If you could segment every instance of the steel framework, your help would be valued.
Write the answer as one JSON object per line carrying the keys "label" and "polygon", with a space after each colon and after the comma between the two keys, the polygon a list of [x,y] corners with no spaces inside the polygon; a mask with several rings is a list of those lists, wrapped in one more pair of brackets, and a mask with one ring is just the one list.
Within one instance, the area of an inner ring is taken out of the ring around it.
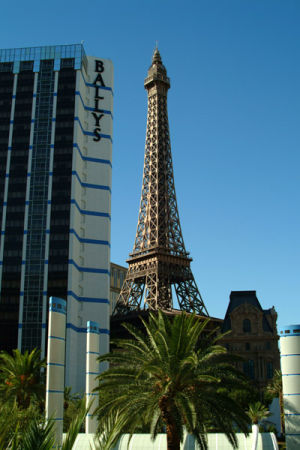
{"label": "steel framework", "polygon": [[178,212],[174,181],[167,109],[167,93],[170,86],[170,81],[157,48],[156,47],[144,86],[148,93],[148,108],[143,180],[137,230],[133,251],[128,257],[129,268],[119,296],[115,310],[115,314],[123,314],[127,311],[146,309],[154,310],[158,309],[169,310],[173,309],[172,294],[172,286],[177,298],[180,309],[203,315],[208,315],[207,311],[194,279],[190,266],[191,259],[185,249]]}

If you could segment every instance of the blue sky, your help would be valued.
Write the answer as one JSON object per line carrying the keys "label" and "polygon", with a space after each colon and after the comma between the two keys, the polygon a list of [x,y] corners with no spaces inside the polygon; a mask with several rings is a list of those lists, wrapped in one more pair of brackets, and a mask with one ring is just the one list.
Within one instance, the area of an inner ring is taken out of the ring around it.
{"label": "blue sky", "polygon": [[113,59],[115,71],[112,219],[112,261],[123,265],[133,246],[136,229],[141,187],[146,123],[147,99],[143,86],[156,40],[171,81],[168,105],[176,190],[185,245],[193,258],[192,269],[209,314],[224,318],[231,290],[255,290],[263,308],[275,307],[279,315],[278,324],[300,323],[299,297],[300,293],[299,261],[300,249],[299,176],[300,62],[300,0],[200,0],[180,2],[176,0],[81,1],[18,1],[2,4],[0,35],[2,48],[74,43],[83,42],[87,54]]}

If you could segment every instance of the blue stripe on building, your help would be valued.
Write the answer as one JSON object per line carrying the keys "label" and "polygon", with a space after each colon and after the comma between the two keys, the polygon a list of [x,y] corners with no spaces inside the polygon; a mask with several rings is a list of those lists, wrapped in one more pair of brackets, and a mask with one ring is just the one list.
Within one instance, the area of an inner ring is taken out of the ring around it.
{"label": "blue stripe on building", "polygon": [[[80,121],[79,117],[75,116],[74,119],[74,121],[77,121],[79,123],[81,130],[84,135],[93,136],[95,136],[94,132],[86,131],[83,127]],[[99,133],[99,135],[101,138],[108,139],[112,142],[112,137],[110,135],[106,134]]]}
{"label": "blue stripe on building", "polygon": [[76,171],[72,171],[72,175],[76,176],[77,179],[82,187],[89,188],[93,189],[106,190],[110,192],[111,192],[111,188],[110,187],[105,185],[101,185],[89,183],[82,182],[77,172]]}
{"label": "blue stripe on building", "polygon": [[79,237],[75,230],[71,229],[70,229],[69,233],[74,235],[79,242],[82,243],[92,244],[101,245],[106,245],[110,247],[111,247],[110,243],[108,241],[92,239],[87,238],[83,238]]}
{"label": "blue stripe on building", "polygon": [[94,268],[82,267],[77,264],[73,259],[70,259],[69,258],[68,263],[72,265],[78,270],[82,272],[97,273],[106,274],[110,275],[110,274],[109,270],[105,269],[98,268]]}
{"label": "blue stripe on building", "polygon": [[83,74],[83,72],[81,69],[80,73],[86,86],[95,88],[98,87],[100,89],[106,90],[111,92],[113,96],[113,91],[111,87],[109,87],[105,86],[105,87],[98,85],[96,85],[92,83],[88,83],[85,78]]}
{"label": "blue stripe on building", "polygon": [[46,392],[53,393],[57,393],[62,394],[65,392],[61,390],[46,390]]}
{"label": "blue stripe on building", "polygon": [[[92,107],[86,106],[82,98],[80,91],[75,91],[75,95],[78,95],[80,99],[85,110],[91,111],[98,112],[96,111],[95,111],[95,107]],[[101,109],[101,113],[103,113],[109,115],[113,118],[111,111],[107,110]]]}
{"label": "blue stripe on building", "polygon": [[87,161],[104,164],[107,164],[111,166],[112,168],[112,164],[110,160],[99,158],[90,157],[84,156],[78,144],[77,143],[73,143],[73,146],[75,149],[76,147],[78,151],[82,160]]}
{"label": "blue stripe on building", "polygon": [[[79,333],[87,333],[87,328],[82,327],[78,327],[74,325],[71,323],[67,323],[65,327]],[[101,334],[110,334],[110,332],[109,330],[104,328],[102,330],[100,327],[99,332]]]}
{"label": "blue stripe on building", "polygon": [[70,289],[67,293],[68,295],[72,297],[78,301],[86,302],[87,303],[99,303],[108,304],[110,303],[108,299],[102,298],[85,297],[79,296],[72,291]]}
{"label": "blue stripe on building", "polygon": [[58,363],[54,363],[50,362],[52,363],[47,362],[48,367],[49,366],[52,366],[65,367],[65,364]]}
{"label": "blue stripe on building", "polygon": [[56,336],[50,336],[47,338],[51,339],[55,339],[65,341],[65,338],[60,337]]}
{"label": "blue stripe on building", "polygon": [[80,208],[76,200],[72,198],[70,203],[75,205],[80,213],[85,215],[96,216],[102,217],[106,217],[110,219],[110,214],[108,213],[95,211],[85,210]]}
{"label": "blue stripe on building", "polygon": [[282,374],[282,376],[299,376],[300,374],[300,373],[297,373],[293,374]]}

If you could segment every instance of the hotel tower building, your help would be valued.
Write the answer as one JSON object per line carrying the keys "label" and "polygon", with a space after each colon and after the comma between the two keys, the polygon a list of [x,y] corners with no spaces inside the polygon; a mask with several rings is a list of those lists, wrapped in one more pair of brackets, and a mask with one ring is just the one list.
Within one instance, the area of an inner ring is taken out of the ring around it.
{"label": "hotel tower building", "polygon": [[96,320],[100,325],[100,348],[102,353],[108,351],[109,335],[110,229],[112,130],[113,70],[111,61],[96,57],[86,56],[82,44],[0,50],[0,223],[1,227],[0,246],[0,349],[10,350],[17,347],[22,351],[40,348],[44,357],[46,350],[47,322],[47,306],[50,295],[67,300],[66,361],[66,385],[70,385],[76,391],[84,390],[86,326],[87,321]]}

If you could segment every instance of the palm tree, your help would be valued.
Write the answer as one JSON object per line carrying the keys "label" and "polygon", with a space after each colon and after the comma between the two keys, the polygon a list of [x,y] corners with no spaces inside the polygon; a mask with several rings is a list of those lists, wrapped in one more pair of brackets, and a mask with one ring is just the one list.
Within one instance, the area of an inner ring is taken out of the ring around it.
{"label": "palm tree", "polygon": [[77,413],[73,418],[71,422],[66,436],[62,446],[62,450],[72,450],[73,447],[78,434],[80,431],[84,423],[87,414],[90,408],[90,407],[86,408],[86,399],[84,398],[80,400]]}
{"label": "palm tree", "polygon": [[82,401],[82,397],[77,393],[72,393],[72,388],[70,387],[65,387],[64,392],[64,405],[63,424],[63,428],[65,433],[69,428],[72,421],[77,415]]}
{"label": "palm tree", "polygon": [[282,380],[282,374],[280,370],[275,370],[274,375],[272,381],[268,384],[266,389],[269,394],[274,398],[275,397],[279,398],[280,414],[281,433],[285,434],[284,411],[283,399]]}
{"label": "palm tree", "polygon": [[40,423],[43,419],[43,416],[37,404],[33,402],[31,404],[27,409],[19,409],[16,403],[8,402],[0,405],[0,450],[17,448],[17,444],[28,429],[32,422],[36,421]]}
{"label": "palm tree", "polygon": [[53,449],[55,445],[54,422],[49,421],[47,423],[43,421],[33,420],[29,425],[29,426],[23,434],[22,439],[17,442],[16,446],[16,450],[20,448],[23,450],[31,450],[35,449],[44,450],[49,450]]}
{"label": "palm tree", "polygon": [[17,404],[18,408],[25,409],[29,407],[32,400],[42,401],[44,394],[44,385],[42,382],[41,370],[45,365],[45,360],[41,360],[39,350],[35,349],[30,352],[26,351],[23,355],[18,349],[13,350],[13,356],[3,350],[0,354],[0,393],[2,396],[2,402],[6,403],[11,401]]}
{"label": "palm tree", "polygon": [[[41,450],[50,450],[55,446],[54,421],[50,421],[46,422],[44,418],[32,416],[23,427],[19,420],[16,427],[12,430],[10,426],[0,430],[0,450],[8,449],[13,450],[32,450],[36,449]],[[78,434],[84,422],[88,409],[85,408],[85,399],[81,399],[78,410],[71,423],[61,448],[61,450],[71,450],[73,447]],[[18,411],[24,414],[25,410]]]}
{"label": "palm tree", "polygon": [[[119,434],[116,429],[116,425],[118,425],[120,429],[119,423],[120,425],[118,414],[118,412],[116,416],[110,415],[111,416],[106,416],[104,421],[103,419],[101,422],[101,433],[99,433],[97,437],[98,439],[97,446],[102,450],[110,450],[114,445],[119,436]],[[121,428],[120,430],[119,429],[120,433],[122,432]]]}
{"label": "palm tree", "polygon": [[257,402],[253,404],[250,404],[247,413],[253,425],[252,426],[252,450],[256,450],[257,446],[258,437],[259,429],[258,423],[262,420],[268,417],[270,414],[269,410],[260,402]]}
{"label": "palm tree", "polygon": [[207,448],[206,431],[211,426],[225,433],[232,445],[236,447],[236,439],[234,431],[234,424],[247,434],[249,419],[243,410],[221,388],[232,388],[241,386],[243,375],[230,364],[233,356],[228,354],[225,348],[217,344],[218,339],[214,333],[203,335],[208,321],[202,322],[194,315],[183,313],[170,319],[159,310],[158,314],[150,313],[148,324],[142,320],[145,330],[145,334],[128,324],[123,324],[133,338],[114,341],[117,347],[114,351],[99,358],[100,362],[107,361],[111,363],[110,369],[99,375],[99,406],[96,411],[99,421],[99,434],[106,417],[118,414],[119,429],[116,438],[123,432],[133,433],[143,421],[149,428],[154,439],[163,423],[167,434],[168,450],[178,450],[185,431],[194,435],[202,450]]}

